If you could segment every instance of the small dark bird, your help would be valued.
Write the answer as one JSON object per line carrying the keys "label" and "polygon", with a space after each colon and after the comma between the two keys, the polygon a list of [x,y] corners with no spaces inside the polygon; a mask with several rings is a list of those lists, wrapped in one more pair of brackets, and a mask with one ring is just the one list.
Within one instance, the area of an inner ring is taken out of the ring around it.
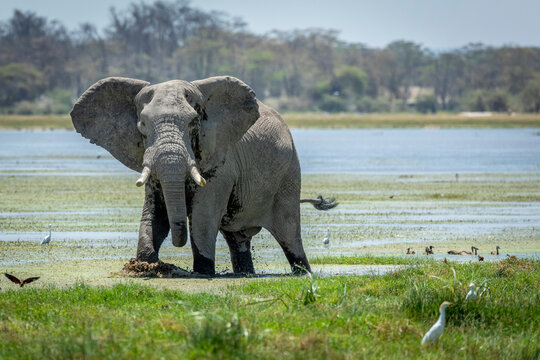
{"label": "small dark bird", "polygon": [[507,254],[505,255],[509,258],[507,259],[512,259],[516,260],[517,258],[518,257],[511,255]]}
{"label": "small dark bird", "polygon": [[484,261],[484,257],[479,255],[478,256],[478,261]]}
{"label": "small dark bird", "polygon": [[390,195],[389,198],[392,199],[394,198],[394,195]]}
{"label": "small dark bird", "polygon": [[32,282],[39,279],[41,277],[32,277],[22,280],[22,281],[16,277],[10,274],[6,273],[3,274],[8,278],[8,279],[16,284],[20,285],[20,287],[24,287],[23,286]]}
{"label": "small dark bird", "polygon": [[427,247],[425,249],[425,253],[423,254],[428,255],[435,253],[433,251],[433,249],[435,247],[432,246]]}
{"label": "small dark bird", "polygon": [[330,198],[323,198],[322,195],[318,195],[316,199],[300,199],[300,203],[304,203],[306,202],[311,203],[316,209],[325,211],[336,207],[339,203],[335,202],[336,199],[332,197]]}

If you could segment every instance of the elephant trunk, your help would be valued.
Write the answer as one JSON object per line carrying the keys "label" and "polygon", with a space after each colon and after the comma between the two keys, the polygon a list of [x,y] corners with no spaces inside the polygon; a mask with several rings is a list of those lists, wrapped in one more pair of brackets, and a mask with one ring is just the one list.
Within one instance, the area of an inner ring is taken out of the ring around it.
{"label": "elephant trunk", "polygon": [[171,231],[172,242],[174,246],[180,247],[185,245],[187,241],[187,217],[185,187],[185,181],[188,169],[188,160],[186,156],[182,156],[183,151],[181,147],[169,144],[168,146],[156,146],[151,167],[155,173],[161,184],[169,222]]}
{"label": "elephant trunk", "polygon": [[171,232],[172,242],[174,246],[179,247],[184,246],[187,241],[187,217],[185,193],[185,181],[184,183],[185,171],[181,176],[175,175],[174,177],[166,176],[160,176],[161,184],[164,196]]}

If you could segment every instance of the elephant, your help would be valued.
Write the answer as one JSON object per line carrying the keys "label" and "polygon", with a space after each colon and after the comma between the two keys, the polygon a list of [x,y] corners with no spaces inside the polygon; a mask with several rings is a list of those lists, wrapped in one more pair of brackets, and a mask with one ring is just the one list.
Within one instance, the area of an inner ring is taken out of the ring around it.
{"label": "elephant", "polygon": [[114,157],[131,169],[141,173],[136,185],[145,187],[145,196],[139,232],[136,260],[153,263],[159,261],[159,250],[170,229],[173,246],[181,247],[187,243],[188,225],[193,257],[193,271],[200,274],[215,275],[215,253],[217,236],[220,231],[228,244],[234,273],[254,273],[251,251],[251,239],[263,228],[267,229],[280,245],[294,273],[311,271],[302,243],[300,220],[300,202],[311,202],[317,209],[326,210],[335,206],[335,199],[300,199],[301,176],[299,160],[290,131],[278,112],[259,101],[251,88],[239,79],[229,76],[217,76],[195,81],[173,80],[156,84],[132,78],[111,77],[100,80],[85,91],[76,102],[70,114],[76,131],[86,138],[109,151]]}

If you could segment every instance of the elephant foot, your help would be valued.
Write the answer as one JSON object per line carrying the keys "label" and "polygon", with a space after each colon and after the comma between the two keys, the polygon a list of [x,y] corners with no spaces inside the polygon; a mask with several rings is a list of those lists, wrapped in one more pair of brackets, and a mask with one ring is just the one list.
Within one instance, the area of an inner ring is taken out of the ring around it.
{"label": "elephant foot", "polygon": [[294,275],[298,275],[296,276],[304,275],[308,273],[311,273],[311,270],[309,264],[293,264],[291,267],[293,276]]}
{"label": "elephant foot", "polygon": [[247,249],[241,249],[246,251],[239,251],[236,248],[234,252],[231,248],[230,254],[233,267],[234,274],[255,274],[252,258],[251,252],[248,247]]}
{"label": "elephant foot", "polygon": [[300,258],[301,257],[297,257],[293,259],[295,260],[290,261],[291,268],[293,276],[294,275],[304,275],[308,273],[311,273],[311,269],[308,261],[306,257]]}
{"label": "elephant foot", "polygon": [[204,275],[213,276],[215,275],[215,261],[212,259],[205,258],[204,256],[200,255],[195,255],[194,253],[194,260],[193,271],[196,273]]}
{"label": "elephant foot", "polygon": [[233,270],[235,274],[253,274],[255,273],[253,264],[251,254],[250,252],[245,252],[243,253],[238,253],[237,252],[235,261],[233,261]]}
{"label": "elephant foot", "polygon": [[222,232],[228,244],[234,273],[237,274],[255,274],[252,258],[250,247],[251,247],[251,237],[260,231],[261,227],[255,227],[236,232],[229,232],[222,230]]}
{"label": "elephant foot", "polygon": [[159,262],[159,258],[157,253],[153,250],[149,250],[151,251],[138,251],[137,254],[136,258],[138,261],[150,263],[155,263]]}

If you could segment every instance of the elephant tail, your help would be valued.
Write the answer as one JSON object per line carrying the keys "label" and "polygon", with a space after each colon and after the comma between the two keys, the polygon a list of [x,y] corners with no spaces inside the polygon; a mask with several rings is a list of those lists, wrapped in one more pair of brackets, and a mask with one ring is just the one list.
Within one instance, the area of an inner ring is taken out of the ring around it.
{"label": "elephant tail", "polygon": [[321,196],[323,195],[318,195],[316,199],[300,199],[300,203],[310,203],[318,210],[325,210],[323,211],[329,210],[336,207],[339,203],[335,201],[337,199],[333,198],[328,198],[326,199]]}

